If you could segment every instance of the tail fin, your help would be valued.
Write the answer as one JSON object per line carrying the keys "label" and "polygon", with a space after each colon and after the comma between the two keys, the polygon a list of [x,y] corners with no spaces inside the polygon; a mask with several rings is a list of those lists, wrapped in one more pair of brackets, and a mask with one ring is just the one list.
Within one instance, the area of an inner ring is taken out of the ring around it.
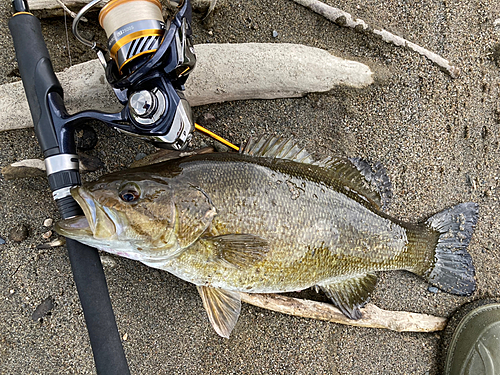
{"label": "tail fin", "polygon": [[434,265],[424,276],[430,283],[444,291],[458,295],[471,295],[474,291],[476,287],[475,277],[475,270],[473,265],[472,258],[466,250],[471,238],[474,227],[477,221],[478,211],[477,203],[469,202],[457,205],[434,215],[426,221],[426,225],[440,233],[435,250],[434,261]]}

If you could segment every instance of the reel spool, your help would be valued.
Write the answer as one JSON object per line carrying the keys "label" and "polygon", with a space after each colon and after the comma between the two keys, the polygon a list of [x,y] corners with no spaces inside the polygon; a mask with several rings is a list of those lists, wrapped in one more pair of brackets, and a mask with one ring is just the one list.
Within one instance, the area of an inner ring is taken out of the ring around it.
{"label": "reel spool", "polygon": [[105,31],[108,39],[108,50],[111,56],[114,60],[120,74],[127,74],[133,71],[145,61],[150,55],[155,53],[161,44],[162,39],[165,32],[166,26],[163,19],[161,3],[157,0],[113,0],[103,7],[99,14],[99,22],[101,26]]}

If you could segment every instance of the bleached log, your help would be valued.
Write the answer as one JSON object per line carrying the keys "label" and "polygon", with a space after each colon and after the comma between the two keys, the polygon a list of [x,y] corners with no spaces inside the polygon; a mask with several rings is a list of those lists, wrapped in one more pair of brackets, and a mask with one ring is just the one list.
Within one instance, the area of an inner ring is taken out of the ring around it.
{"label": "bleached log", "polygon": [[369,25],[364,21],[360,19],[354,18],[348,13],[340,9],[328,5],[318,0],[292,0],[295,2],[314,11],[329,20],[339,25],[372,33],[381,37],[383,41],[399,46],[407,47],[425,57],[445,71],[453,78],[459,77],[460,71],[458,67],[451,65],[449,61],[437,54],[427,49],[394,34],[386,30],[374,28]]}
{"label": "bleached log", "polygon": [[218,102],[253,99],[269,99],[293,97],[301,97],[310,92],[326,92],[339,85],[362,88],[373,83],[372,72],[369,67],[361,63],[337,57],[322,49],[295,44],[257,43],[246,43],[244,44],[202,44],[196,46],[197,65],[186,84],[186,95],[191,105],[195,106]]}
{"label": "bleached log", "polygon": [[[2,168],[1,173],[6,180],[10,180],[24,178],[39,177],[46,176],[46,167],[44,161],[40,159],[25,159],[6,166]],[[78,151],[79,159],[79,169],[81,173],[96,171],[105,165],[97,157],[89,156]]]}
{"label": "bleached log", "polygon": [[401,332],[431,332],[443,330],[447,322],[445,318],[430,315],[400,311],[390,311],[381,309],[370,303],[363,308],[361,308],[362,318],[358,320],[353,320],[349,319],[339,310],[330,304],[308,300],[293,298],[277,294],[254,294],[240,293],[242,301],[265,309],[296,316],[321,320],[342,324],[361,327],[378,328],[383,328]]}
{"label": "bleached log", "polygon": [[[46,16],[49,15],[51,16],[62,15],[62,9],[60,4],[58,4],[57,0],[30,0],[29,3],[30,10],[35,11],[45,11],[41,14]],[[68,8],[76,10],[81,8],[88,4],[92,0],[63,0],[64,3]],[[194,10],[205,10],[209,8],[213,0],[191,0],[191,5]],[[101,8],[110,1],[108,0],[104,0],[97,4],[96,3],[96,8]]]}
{"label": "bleached log", "polygon": [[[253,99],[269,99],[293,97],[300,97],[310,92],[326,92],[338,85],[362,88],[373,83],[372,72],[368,66],[360,63],[339,58],[322,49],[293,44],[248,43],[246,44],[204,44],[196,45],[197,63],[186,84],[186,96],[192,106],[202,105],[227,101]],[[97,59],[68,68],[57,75],[64,90],[66,107],[70,113],[91,109],[109,112],[119,112],[122,108],[106,80],[104,70]],[[0,131],[24,128],[33,126],[22,83],[17,82],[0,86]]]}

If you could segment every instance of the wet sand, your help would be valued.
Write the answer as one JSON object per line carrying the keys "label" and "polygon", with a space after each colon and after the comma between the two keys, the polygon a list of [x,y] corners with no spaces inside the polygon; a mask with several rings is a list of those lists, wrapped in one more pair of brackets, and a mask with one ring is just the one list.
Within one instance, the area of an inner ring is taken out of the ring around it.
{"label": "wet sand", "polygon": [[[388,44],[374,36],[339,27],[291,1],[256,0],[235,2],[217,7],[211,28],[202,27],[201,14],[193,14],[194,43],[258,42],[297,43],[325,49],[338,56],[366,63],[375,73],[375,83],[363,90],[340,87],[324,94],[312,94],[300,99],[260,100],[225,103],[194,108],[195,118],[209,112],[217,119],[211,129],[235,143],[261,133],[291,135],[319,156],[334,154],[360,157],[384,163],[392,182],[394,197],[388,213],[404,220],[417,221],[460,202],[474,201],[479,204],[479,220],[469,248],[476,267],[477,291],[469,298],[429,292],[427,283],[406,272],[383,272],[372,300],[381,308],[425,313],[448,317],[460,306],[475,299],[499,296],[500,283],[500,182],[500,107],[498,100],[500,89],[499,26],[495,30],[494,21],[500,18],[500,7],[494,2],[445,2],[430,0],[413,5],[381,1],[329,3],[442,55],[462,70],[455,80],[417,53]],[[440,349],[443,333],[399,333],[383,330],[351,327],[282,315],[244,304],[238,323],[229,341],[221,338],[212,330],[195,287],[165,272],[160,272],[133,261],[106,255],[105,270],[118,324],[131,371],[138,374],[437,374],[443,359]],[[65,247],[37,250],[47,229],[43,225],[45,218],[59,218],[45,178],[6,181],[0,176],[0,235],[7,243],[0,246],[0,373],[5,374],[94,373],[92,354]],[[100,142],[90,153],[106,163],[105,169],[85,175],[86,180],[96,179],[100,174],[125,168],[141,153],[153,153],[153,147],[96,124]],[[0,167],[22,159],[42,157],[32,128],[0,133]],[[18,80],[13,48],[7,25],[11,9],[5,1],[0,6],[0,84]],[[64,18],[43,20],[43,30],[56,71],[69,66]],[[72,64],[95,58],[94,54],[69,35]],[[17,244],[8,239],[9,230],[20,222],[29,226],[29,238]],[[54,308],[40,321],[32,321],[32,313],[48,296],[54,299]],[[83,27],[96,37],[104,37],[94,20]],[[193,148],[212,141],[198,133],[193,142]]]}

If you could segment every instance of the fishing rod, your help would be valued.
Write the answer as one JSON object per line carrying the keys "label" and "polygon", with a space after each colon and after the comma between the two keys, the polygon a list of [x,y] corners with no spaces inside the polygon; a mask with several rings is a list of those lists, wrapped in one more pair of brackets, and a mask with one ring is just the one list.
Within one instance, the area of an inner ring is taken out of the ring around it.
{"label": "fishing rod", "polygon": [[[70,188],[81,185],[78,159],[74,137],[74,127],[90,120],[98,120],[124,133],[144,139],[158,147],[181,150],[186,147],[195,128],[238,150],[236,146],[194,123],[190,106],[184,95],[184,84],[196,63],[191,37],[191,7],[189,0],[171,1],[179,9],[172,20],[163,21],[161,5],[158,0],[112,0],[99,12],[99,20],[108,37],[107,49],[100,42],[85,40],[78,27],[80,19],[101,0],[93,0],[78,13],[74,20],[72,30],[78,40],[95,50],[117,99],[124,107],[118,114],[89,110],[70,115],[65,108],[63,90],[54,72],[48,51],[41,32],[40,21],[30,13],[27,0],[12,0],[14,14],[9,22],[9,28],[13,39],[18,65],[32,117],[37,138],[44,155],[48,178],[54,199],[63,219],[82,215],[82,211],[70,194]],[[92,348],[97,374],[130,374],[111,304],[108,289],[98,250],[67,238],[66,243],[74,279],[82,306]]]}
{"label": "fishing rod", "polygon": [[[79,121],[68,121],[68,116],[64,106],[62,88],[54,73],[49,55],[42,34],[39,20],[31,14],[26,0],[13,0],[14,14],[9,21],[9,27],[14,43],[18,65],[32,117],[37,138],[45,158],[49,183],[62,218],[69,218],[83,213],[69,193],[70,188],[81,184],[75,143],[72,128]],[[130,374],[112,308],[106,281],[99,255],[97,250],[67,238],[66,243],[74,280],[82,306],[92,348],[97,374]]]}
{"label": "fishing rod", "polygon": [[[92,110],[88,110],[69,115],[65,107],[63,90],[54,72],[48,51],[41,32],[40,21],[30,13],[27,0],[12,0],[14,14],[8,23],[13,40],[20,72],[33,121],[36,135],[44,156],[49,183],[55,201],[63,219],[83,214],[79,206],[71,196],[70,189],[81,184],[74,134],[75,127],[89,120],[98,120],[126,134],[141,138],[159,147],[180,150],[187,146],[195,129],[209,135],[237,151],[238,147],[193,122],[190,106],[184,95],[184,84],[197,62],[191,38],[191,6],[189,0],[170,0],[171,4],[177,6],[177,14],[170,20],[163,20],[161,5],[158,0],[112,0],[99,12],[99,21],[108,36],[107,48],[98,42],[85,39],[80,33],[79,23],[83,16],[101,0],[94,0],[80,10],[74,19],[72,30],[77,39],[95,51],[104,69],[106,78],[123,108],[119,113],[108,113]],[[67,238],[66,244],[75,283],[81,303],[93,352],[97,374],[126,375],[130,373],[111,305],[108,288],[99,255],[97,250]]]}

